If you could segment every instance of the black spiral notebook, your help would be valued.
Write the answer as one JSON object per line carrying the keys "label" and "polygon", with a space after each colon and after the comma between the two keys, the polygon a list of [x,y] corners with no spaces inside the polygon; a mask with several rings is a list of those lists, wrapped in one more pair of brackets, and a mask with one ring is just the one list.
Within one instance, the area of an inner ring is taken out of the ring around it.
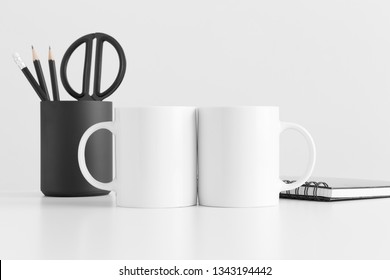
{"label": "black spiral notebook", "polygon": [[[280,192],[280,198],[311,200],[322,201],[336,201],[345,200],[366,199],[390,197],[390,181],[365,180],[340,178],[327,178],[313,178],[300,187],[287,191]],[[282,180],[287,183],[291,183],[295,180]]]}

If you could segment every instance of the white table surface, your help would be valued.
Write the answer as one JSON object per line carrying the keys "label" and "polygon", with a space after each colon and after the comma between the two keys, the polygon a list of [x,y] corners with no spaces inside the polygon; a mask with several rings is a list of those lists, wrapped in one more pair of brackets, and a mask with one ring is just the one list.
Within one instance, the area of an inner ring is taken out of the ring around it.
{"label": "white table surface", "polygon": [[336,202],[329,203],[281,199],[279,207],[230,209],[226,208],[195,207],[164,209],[136,209],[115,207],[115,196],[111,194],[107,196],[80,198],[59,198],[45,197],[39,192],[19,192],[1,191],[0,196],[0,259],[390,259],[390,199],[382,199]]}

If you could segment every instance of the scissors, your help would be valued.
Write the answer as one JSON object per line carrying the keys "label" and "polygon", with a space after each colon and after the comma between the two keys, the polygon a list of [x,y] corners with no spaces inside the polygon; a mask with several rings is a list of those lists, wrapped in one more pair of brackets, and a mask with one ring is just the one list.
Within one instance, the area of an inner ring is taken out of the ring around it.
{"label": "scissors", "polygon": [[[103,33],[91,33],[76,40],[66,51],[62,60],[60,70],[60,74],[63,85],[66,90],[70,95],[78,100],[89,101],[100,101],[111,95],[120,85],[124,77],[126,70],[126,60],[124,52],[120,44],[112,37]],[[110,43],[116,51],[119,57],[119,68],[118,73],[112,85],[101,93],[101,74],[103,50],[103,45],[104,41]],[[82,89],[81,93],[74,90],[69,83],[67,73],[67,68],[69,60],[74,51],[82,44],[86,44],[83,76]],[[95,63],[93,89],[92,95],[89,95],[90,81],[92,57],[93,42],[96,38]]]}

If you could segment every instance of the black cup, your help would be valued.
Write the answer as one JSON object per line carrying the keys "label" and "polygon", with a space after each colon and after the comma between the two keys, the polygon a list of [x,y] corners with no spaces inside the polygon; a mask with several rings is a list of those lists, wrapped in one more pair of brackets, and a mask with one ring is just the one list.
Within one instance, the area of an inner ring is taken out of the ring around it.
{"label": "black cup", "polygon": [[[46,196],[67,197],[92,196],[105,195],[110,192],[95,188],[85,180],[80,170],[78,162],[78,146],[82,135],[89,127],[99,122],[112,121],[112,102],[92,101],[45,101],[41,103],[41,190]],[[113,176],[112,157],[112,135],[109,131],[101,130],[92,135],[86,146],[86,161],[88,168],[93,176],[98,180],[104,182],[110,182]]]}

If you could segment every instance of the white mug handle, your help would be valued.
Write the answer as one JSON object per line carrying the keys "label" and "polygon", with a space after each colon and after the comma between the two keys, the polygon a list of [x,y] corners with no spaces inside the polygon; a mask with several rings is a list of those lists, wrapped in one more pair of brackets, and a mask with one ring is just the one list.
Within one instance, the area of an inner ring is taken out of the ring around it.
{"label": "white mug handle", "polygon": [[306,170],[302,176],[293,183],[289,184],[282,182],[281,183],[281,191],[285,191],[297,188],[304,184],[309,178],[311,175],[314,168],[315,163],[316,159],[316,150],[314,141],[310,134],[306,129],[299,125],[294,123],[282,122],[281,121],[281,126],[280,133],[281,133],[289,129],[292,129],[298,131],[305,139],[309,147],[309,161]]}
{"label": "white mug handle", "polygon": [[100,122],[88,128],[84,133],[79,143],[78,152],[78,159],[79,165],[81,172],[87,181],[92,185],[97,188],[104,190],[111,191],[115,189],[116,183],[116,177],[114,177],[113,181],[106,183],[101,182],[95,179],[90,173],[88,169],[86,164],[85,153],[86,144],[90,136],[95,132],[101,129],[106,129],[110,131],[115,135],[116,130],[113,122]]}

